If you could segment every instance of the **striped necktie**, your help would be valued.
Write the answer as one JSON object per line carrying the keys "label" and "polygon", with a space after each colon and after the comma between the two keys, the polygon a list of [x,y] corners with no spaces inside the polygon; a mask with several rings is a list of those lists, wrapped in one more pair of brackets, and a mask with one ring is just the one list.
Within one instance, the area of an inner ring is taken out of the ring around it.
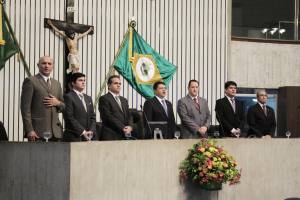
{"label": "striped necktie", "polygon": [[121,104],[120,97],[119,96],[115,96],[116,101],[118,104],[122,112],[123,112],[122,105]]}
{"label": "striped necktie", "polygon": [[200,105],[198,101],[197,97],[194,97],[193,99],[195,103],[197,110],[201,111],[200,110]]}
{"label": "striped necktie", "polygon": [[229,99],[231,100],[231,103],[234,113],[236,112],[236,106],[234,98]]}
{"label": "striped necktie", "polygon": [[164,110],[167,116],[168,116],[168,111],[166,103],[164,99],[162,100],[161,100]]}
{"label": "striped necktie", "polygon": [[50,91],[51,87],[51,83],[50,78],[47,78],[47,82],[46,80],[48,90]]}
{"label": "striped necktie", "polygon": [[84,99],[84,95],[81,93],[78,94],[83,105],[86,112],[87,112],[87,109],[86,104]]}

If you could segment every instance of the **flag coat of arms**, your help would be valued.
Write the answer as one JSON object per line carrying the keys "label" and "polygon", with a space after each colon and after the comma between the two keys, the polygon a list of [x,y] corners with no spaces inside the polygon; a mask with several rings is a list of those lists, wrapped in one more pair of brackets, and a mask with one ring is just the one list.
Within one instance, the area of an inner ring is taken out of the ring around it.
{"label": "flag coat of arms", "polygon": [[154,97],[153,84],[158,81],[163,81],[167,86],[172,79],[173,75],[176,71],[176,67],[155,51],[132,27],[129,27],[129,30],[126,34],[116,57],[113,63],[114,68],[123,76],[134,89],[144,97],[148,99]]}

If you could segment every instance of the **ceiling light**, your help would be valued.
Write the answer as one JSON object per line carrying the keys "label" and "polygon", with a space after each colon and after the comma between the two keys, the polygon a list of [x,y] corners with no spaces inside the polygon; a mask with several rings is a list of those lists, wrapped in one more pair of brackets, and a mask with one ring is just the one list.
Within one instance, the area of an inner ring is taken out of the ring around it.
{"label": "ceiling light", "polygon": [[261,32],[264,34],[268,32],[266,31],[270,30],[268,28],[264,28]]}
{"label": "ceiling light", "polygon": [[279,29],[279,33],[282,34],[286,32],[286,30],[284,29]]}

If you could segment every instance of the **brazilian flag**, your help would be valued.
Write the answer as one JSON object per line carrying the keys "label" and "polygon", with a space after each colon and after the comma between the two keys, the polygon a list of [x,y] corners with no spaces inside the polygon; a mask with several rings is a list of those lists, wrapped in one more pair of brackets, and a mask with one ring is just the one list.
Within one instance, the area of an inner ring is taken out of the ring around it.
{"label": "brazilian flag", "polygon": [[159,54],[136,32],[134,28],[130,27],[126,34],[116,57],[113,63],[114,68],[123,76],[136,91],[144,97],[148,99],[154,97],[153,84],[158,81],[163,81],[167,87],[170,81],[171,81],[172,77],[176,71],[176,67]]}
{"label": "brazilian flag", "polygon": [[8,23],[7,19],[3,14],[3,5],[0,5],[0,47],[0,70],[5,66],[5,62],[13,55],[18,52],[18,47],[14,40],[12,36],[12,34],[7,27]]}

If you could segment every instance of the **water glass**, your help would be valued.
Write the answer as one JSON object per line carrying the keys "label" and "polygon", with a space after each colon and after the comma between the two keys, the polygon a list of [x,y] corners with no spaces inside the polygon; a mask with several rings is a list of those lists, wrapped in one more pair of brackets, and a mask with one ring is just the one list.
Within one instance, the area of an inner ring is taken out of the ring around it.
{"label": "water glass", "polygon": [[46,141],[47,143],[48,141],[52,136],[52,135],[51,131],[47,131],[43,132],[43,137]]}
{"label": "water glass", "polygon": [[175,131],[174,136],[177,140],[178,139],[180,138],[180,131]]}
{"label": "water glass", "polygon": [[285,134],[288,139],[290,138],[291,134],[290,130],[289,132],[288,130]]}

